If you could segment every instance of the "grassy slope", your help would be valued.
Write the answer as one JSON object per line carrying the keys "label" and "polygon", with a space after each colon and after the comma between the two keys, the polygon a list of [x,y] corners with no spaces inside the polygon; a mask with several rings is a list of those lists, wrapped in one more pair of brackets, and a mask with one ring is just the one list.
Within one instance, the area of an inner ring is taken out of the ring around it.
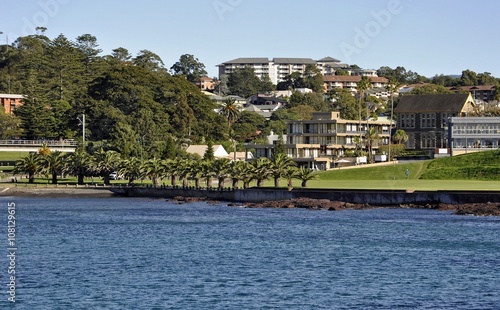
{"label": "grassy slope", "polygon": [[[315,188],[365,189],[391,189],[400,190],[404,189],[427,190],[500,190],[500,151],[491,151],[458,156],[454,157],[375,167],[360,168],[356,169],[333,170],[319,173],[320,179],[308,182],[308,187]],[[410,172],[410,178],[406,181],[405,172],[408,168]]]}

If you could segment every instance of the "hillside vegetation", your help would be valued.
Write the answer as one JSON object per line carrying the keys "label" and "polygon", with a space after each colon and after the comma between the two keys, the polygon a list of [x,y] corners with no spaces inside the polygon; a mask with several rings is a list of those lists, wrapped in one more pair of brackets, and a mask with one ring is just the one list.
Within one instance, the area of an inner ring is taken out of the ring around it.
{"label": "hillside vegetation", "polygon": [[491,151],[468,154],[452,157],[433,160],[429,162],[425,170],[420,177],[421,179],[438,180],[489,180],[496,181],[500,180],[500,151],[497,150]]}

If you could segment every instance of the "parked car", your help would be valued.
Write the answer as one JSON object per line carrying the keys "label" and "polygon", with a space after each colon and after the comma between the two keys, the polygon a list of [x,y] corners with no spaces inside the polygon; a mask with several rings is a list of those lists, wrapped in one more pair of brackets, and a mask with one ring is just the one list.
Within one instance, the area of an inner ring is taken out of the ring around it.
{"label": "parked car", "polygon": [[113,172],[109,174],[109,179],[112,180],[119,180],[124,179],[122,178],[124,177],[117,172]]}

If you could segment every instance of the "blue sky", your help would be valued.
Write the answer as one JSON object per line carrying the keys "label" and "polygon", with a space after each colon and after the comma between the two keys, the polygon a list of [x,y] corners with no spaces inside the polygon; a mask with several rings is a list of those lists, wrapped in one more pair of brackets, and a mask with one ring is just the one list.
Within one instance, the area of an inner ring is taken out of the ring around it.
{"label": "blue sky", "polygon": [[395,67],[401,66],[425,76],[432,76],[436,74],[460,74],[462,70],[468,69],[478,72],[489,72],[500,78],[500,42],[499,38],[500,22],[500,2],[496,0],[471,1],[449,0],[353,0],[346,1],[330,0],[176,0],[167,1],[129,0],[113,1],[109,0],[0,0],[0,29],[4,34],[0,35],[0,42],[4,43],[7,35],[10,43],[19,36],[33,34],[37,25],[48,29],[45,34],[51,39],[62,33],[73,41],[77,36],[88,33],[95,36],[104,54],[110,54],[113,49],[120,47],[127,48],[134,57],[143,48],[159,55],[168,69],[184,54],[192,54],[204,63],[210,76],[217,76],[217,64],[239,57],[298,57],[318,59],[328,56],[368,69],[377,69],[383,66]]}

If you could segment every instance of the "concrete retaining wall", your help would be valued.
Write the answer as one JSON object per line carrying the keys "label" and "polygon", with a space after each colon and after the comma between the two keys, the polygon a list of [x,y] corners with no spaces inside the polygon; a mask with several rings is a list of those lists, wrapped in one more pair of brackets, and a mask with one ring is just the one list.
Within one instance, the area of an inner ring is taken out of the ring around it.
{"label": "concrete retaining wall", "polygon": [[500,191],[485,191],[465,192],[443,191],[418,191],[412,192],[387,190],[389,191],[341,190],[305,189],[289,191],[285,189],[255,188],[243,190],[211,190],[174,188],[128,187],[109,189],[115,193],[131,197],[146,197],[173,198],[177,196],[190,197],[204,197],[215,200],[242,202],[257,202],[283,200],[298,198],[326,199],[334,201],[340,201],[354,203],[367,203],[373,205],[423,204],[430,203],[445,203],[452,204],[475,203],[484,203],[489,202],[496,203],[500,203]]}

